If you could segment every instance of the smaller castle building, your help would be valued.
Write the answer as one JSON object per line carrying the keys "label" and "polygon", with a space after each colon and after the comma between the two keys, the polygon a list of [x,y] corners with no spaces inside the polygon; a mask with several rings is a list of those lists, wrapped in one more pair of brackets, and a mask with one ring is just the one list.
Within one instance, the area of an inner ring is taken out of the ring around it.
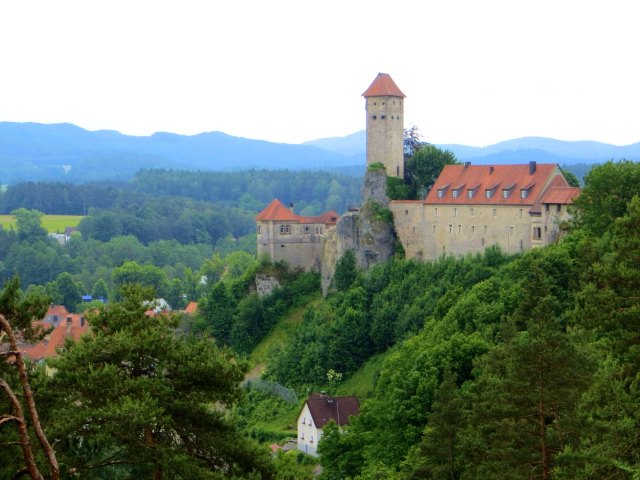
{"label": "smaller castle building", "polygon": [[334,228],[338,219],[338,214],[334,211],[328,211],[319,216],[301,216],[294,213],[292,204],[288,209],[280,200],[275,199],[263,210],[256,216],[257,232],[257,252],[259,257],[265,255],[273,262],[285,261],[292,268],[299,268],[306,271],[315,270],[319,272],[320,268],[322,249],[322,240],[329,230]]}

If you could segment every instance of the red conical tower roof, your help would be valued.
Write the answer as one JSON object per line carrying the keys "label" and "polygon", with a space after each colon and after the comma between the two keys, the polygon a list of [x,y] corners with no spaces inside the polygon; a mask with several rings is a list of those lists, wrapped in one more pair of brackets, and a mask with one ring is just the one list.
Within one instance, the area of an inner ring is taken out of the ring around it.
{"label": "red conical tower roof", "polygon": [[375,79],[365,92],[361,95],[365,97],[390,96],[405,98],[406,96],[397,86],[389,74],[385,73],[379,73]]}

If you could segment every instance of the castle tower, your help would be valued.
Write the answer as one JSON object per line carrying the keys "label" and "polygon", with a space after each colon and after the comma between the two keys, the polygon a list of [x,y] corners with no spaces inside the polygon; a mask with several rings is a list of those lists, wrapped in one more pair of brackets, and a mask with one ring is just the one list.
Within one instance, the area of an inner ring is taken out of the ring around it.
{"label": "castle tower", "polygon": [[403,104],[405,96],[395,83],[389,74],[379,73],[367,90],[363,94],[366,101],[367,166],[379,162],[385,165],[388,176],[404,178]]}

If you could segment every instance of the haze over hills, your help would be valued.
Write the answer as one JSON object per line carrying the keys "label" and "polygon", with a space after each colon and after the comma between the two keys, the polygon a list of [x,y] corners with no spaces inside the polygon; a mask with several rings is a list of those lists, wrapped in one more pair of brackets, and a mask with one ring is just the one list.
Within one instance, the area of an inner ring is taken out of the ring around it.
{"label": "haze over hills", "polygon": [[[193,170],[270,169],[325,169],[355,175],[362,174],[365,161],[366,138],[364,130],[346,136],[313,140],[298,145],[277,143],[231,136],[221,132],[208,132],[190,136],[170,133],[156,133],[150,136],[128,136],[112,130],[88,131],[74,125],[0,122],[0,183],[5,184],[23,181],[57,181],[80,182],[95,180],[130,179],[139,169],[156,168]],[[480,164],[498,164],[537,161],[543,163],[558,163],[562,165],[601,163],[610,159],[627,159],[640,161],[640,143],[624,146],[616,146],[592,141],[570,142],[537,137],[527,137],[507,141],[485,147],[475,147],[451,144],[437,146],[454,151],[459,160]]]}

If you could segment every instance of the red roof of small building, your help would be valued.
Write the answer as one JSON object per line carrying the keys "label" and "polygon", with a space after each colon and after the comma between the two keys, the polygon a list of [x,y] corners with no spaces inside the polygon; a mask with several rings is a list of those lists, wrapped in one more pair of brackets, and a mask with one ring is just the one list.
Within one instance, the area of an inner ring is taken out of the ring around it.
{"label": "red roof of small building", "polygon": [[[463,205],[513,205],[532,206],[540,203],[541,194],[549,187],[569,187],[568,183],[555,164],[523,164],[519,165],[446,165],[425,200],[424,204]],[[469,198],[467,193],[471,188],[474,192],[473,197]],[[492,190],[493,194],[487,199],[486,190]],[[524,199],[521,194],[522,190],[527,191]],[[454,196],[453,190],[457,190],[458,195]],[[438,196],[438,191],[442,191],[442,196]],[[506,196],[502,193],[507,190]]]}
{"label": "red roof of small building", "polygon": [[59,348],[63,347],[67,338],[71,338],[73,341],[77,341],[90,330],[87,322],[81,314],[67,314],[57,325],[45,339],[34,345],[24,345],[22,348],[25,355],[34,361],[57,356]]}
{"label": "red roof of small building", "polygon": [[392,96],[404,98],[406,96],[397,86],[389,74],[385,73],[379,73],[372,83],[362,95],[365,97]]}
{"label": "red roof of small building", "polygon": [[189,302],[187,306],[185,307],[184,312],[188,314],[194,314],[197,312],[198,306],[198,304],[199,303],[191,301],[193,302]]}
{"label": "red roof of small building", "polygon": [[295,222],[303,224],[323,224],[327,225],[336,223],[339,215],[334,211],[329,211],[317,216],[301,216],[294,213],[281,202],[277,199],[274,199],[267,207],[256,216],[256,221],[278,221]]}
{"label": "red roof of small building", "polygon": [[354,396],[340,397],[333,397],[313,392],[306,402],[313,419],[314,425],[318,428],[322,428],[327,424],[329,420],[334,420],[340,427],[349,423],[349,417],[354,416],[359,414],[359,403],[358,398]]}

